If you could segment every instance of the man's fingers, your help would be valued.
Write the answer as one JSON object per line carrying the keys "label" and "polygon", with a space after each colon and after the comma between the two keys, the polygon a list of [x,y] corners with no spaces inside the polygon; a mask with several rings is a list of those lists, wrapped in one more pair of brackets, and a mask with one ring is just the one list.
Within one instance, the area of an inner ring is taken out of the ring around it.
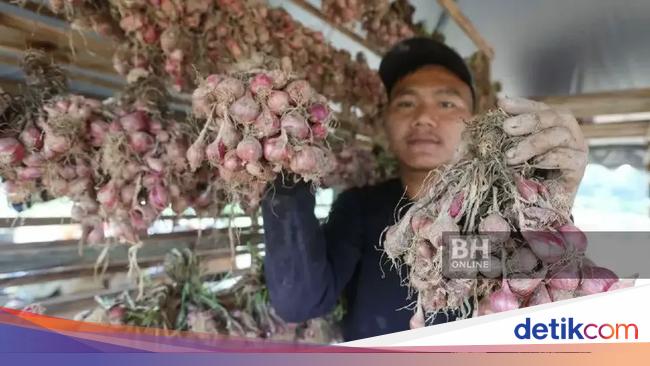
{"label": "man's fingers", "polygon": [[585,152],[565,147],[557,147],[552,149],[544,154],[537,157],[533,160],[532,166],[542,169],[548,169],[571,170],[571,171],[578,170],[582,171],[586,163],[587,158]]}
{"label": "man's fingers", "polygon": [[559,173],[558,179],[566,189],[574,194],[577,189],[577,185],[582,179],[588,158],[586,152],[564,147],[557,147],[542,155],[534,159],[533,166],[542,169],[551,169]]}
{"label": "man's fingers", "polygon": [[534,157],[542,154],[556,147],[565,146],[569,145],[573,138],[570,131],[566,128],[562,127],[551,127],[529,136],[520,141],[517,145],[506,152],[507,163],[511,165],[521,164]]}
{"label": "man's fingers", "polygon": [[503,98],[498,100],[498,106],[502,109],[507,113],[516,115],[524,113],[536,112],[550,109],[550,107],[544,103],[526,99],[522,98]]}
{"label": "man's fingers", "polygon": [[506,119],[503,124],[504,132],[512,136],[519,136],[534,133],[551,127],[560,126],[564,126],[566,117],[557,111],[549,109],[537,112],[520,114]]}

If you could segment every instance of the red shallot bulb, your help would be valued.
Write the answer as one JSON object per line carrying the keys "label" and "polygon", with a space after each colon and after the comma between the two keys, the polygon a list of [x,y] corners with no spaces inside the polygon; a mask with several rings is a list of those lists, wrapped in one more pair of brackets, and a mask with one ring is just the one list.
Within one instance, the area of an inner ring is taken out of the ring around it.
{"label": "red shallot bulb", "polygon": [[273,87],[273,80],[267,74],[263,73],[259,73],[251,79],[249,89],[255,94],[268,94]]}
{"label": "red shallot bulb", "polygon": [[587,266],[582,269],[582,280],[576,292],[579,295],[584,296],[608,291],[610,287],[618,281],[618,276],[613,272],[606,268],[594,266]]}
{"label": "red shallot bulb", "polygon": [[30,126],[21,132],[20,136],[20,140],[24,145],[27,149],[34,150],[40,150],[43,145],[43,137],[41,132],[37,127]]}
{"label": "red shallot bulb", "polygon": [[526,306],[532,306],[544,304],[552,302],[551,298],[545,285],[543,284],[539,284],[528,299]]}
{"label": "red shallot bulb", "polygon": [[329,131],[326,125],[318,123],[311,125],[311,129],[312,135],[316,140],[324,140],[327,136]]}
{"label": "red shallot bulb", "polygon": [[128,135],[129,144],[133,151],[137,153],[142,153],[146,152],[151,149],[154,143],[154,138],[146,132],[138,131],[132,133]]}
{"label": "red shallot bulb", "polygon": [[42,176],[42,172],[41,168],[35,167],[21,167],[17,168],[17,175],[19,180],[25,181],[30,180],[34,180],[39,178]]}
{"label": "red shallot bulb", "polygon": [[226,152],[226,147],[224,143],[219,139],[215,139],[214,141],[209,144],[206,148],[205,153],[207,159],[211,164],[216,165],[222,160]]}
{"label": "red shallot bulb", "polygon": [[166,188],[159,183],[153,185],[153,187],[149,192],[149,202],[156,210],[161,211],[167,207],[169,203],[169,196]]}
{"label": "red shallot bulb", "polygon": [[103,227],[102,225],[98,225],[94,227],[93,227],[89,233],[87,237],[87,242],[92,245],[94,245],[101,244],[105,239]]}
{"label": "red shallot bulb", "polygon": [[205,144],[198,140],[193,143],[187,151],[186,156],[190,166],[191,171],[195,171],[203,162],[205,158]]}
{"label": "red shallot bulb", "polygon": [[312,97],[313,91],[309,83],[305,80],[295,80],[286,86],[285,90],[289,95],[290,99],[298,106],[305,105],[309,102]]}
{"label": "red shallot bulb", "polygon": [[312,146],[304,146],[291,157],[290,167],[292,171],[298,174],[312,174],[319,170],[319,162],[323,159],[319,158],[323,155],[319,148]]}
{"label": "red shallot bulb", "polygon": [[517,175],[515,179],[516,186],[519,193],[527,202],[533,203],[537,201],[538,195],[538,191],[537,186],[534,181],[529,180]]}
{"label": "red shallot bulb", "polygon": [[512,310],[520,308],[519,302],[515,294],[511,291],[506,279],[502,280],[501,288],[489,295],[490,309],[493,313]]}
{"label": "red shallot bulb", "polygon": [[568,247],[575,250],[579,252],[585,252],[587,247],[587,238],[585,234],[580,229],[575,226],[571,224],[565,224],[556,229],[560,232]]}
{"label": "red shallot bulb", "polygon": [[129,132],[144,131],[148,129],[149,118],[144,111],[136,111],[125,115],[120,118],[120,122],[125,131]]}
{"label": "red shallot bulb", "polygon": [[270,93],[267,99],[267,103],[269,110],[277,115],[282,115],[290,106],[290,98],[288,94],[283,91],[274,90],[270,92]]}
{"label": "red shallot bulb", "polygon": [[135,190],[136,188],[134,184],[128,184],[121,188],[120,193],[120,200],[123,204],[127,205],[131,205],[135,196]]}
{"label": "red shallot bulb", "polygon": [[267,107],[263,107],[261,113],[258,115],[253,124],[254,129],[257,132],[256,137],[267,137],[275,135],[279,132],[281,127],[279,118]]}
{"label": "red shallot bulb", "polygon": [[267,139],[264,143],[264,157],[267,161],[272,162],[283,162],[289,160],[290,156],[290,151],[286,135],[282,134],[283,135],[273,138]]}
{"label": "red shallot bulb", "polygon": [[0,138],[0,165],[4,166],[8,166],[16,164],[22,161],[25,155],[25,149],[19,141],[14,138],[8,137]]}
{"label": "red shallot bulb", "polygon": [[111,211],[116,205],[118,201],[117,190],[116,186],[113,182],[109,182],[101,188],[97,193],[97,200],[101,205]]}
{"label": "red shallot bulb", "polygon": [[460,213],[463,205],[464,199],[464,193],[462,192],[458,192],[454,197],[449,208],[449,214],[452,218],[456,218]]}
{"label": "red shallot bulb", "polygon": [[230,106],[229,111],[234,120],[240,124],[249,124],[255,121],[260,112],[260,108],[259,104],[255,101],[249,93],[238,99]]}
{"label": "red shallot bulb", "polygon": [[325,124],[329,117],[329,112],[328,107],[320,103],[313,103],[309,108],[309,116],[310,121],[316,124]]}
{"label": "red shallot bulb", "polygon": [[23,160],[23,164],[29,167],[41,167],[44,165],[45,161],[42,156],[38,153],[34,152],[26,156]]}
{"label": "red shallot bulb", "polygon": [[552,232],[546,231],[527,231],[525,230],[521,232],[528,243],[530,247],[537,257],[541,259],[545,263],[554,263],[561,259],[566,250],[564,242],[560,236]]}
{"label": "red shallot bulb", "polygon": [[233,150],[234,151],[228,151],[225,155],[223,163],[223,167],[227,170],[232,172],[237,171],[243,168],[243,164],[241,160],[237,155],[237,152]]}
{"label": "red shallot bulb", "polygon": [[246,162],[254,162],[259,161],[263,154],[262,146],[258,140],[252,137],[245,137],[237,146],[237,156],[241,159]]}
{"label": "red shallot bulb", "polygon": [[300,115],[296,113],[289,113],[284,115],[281,119],[281,128],[286,131],[288,135],[296,138],[302,140],[306,139],[309,135],[310,130],[308,125],[305,119]]}

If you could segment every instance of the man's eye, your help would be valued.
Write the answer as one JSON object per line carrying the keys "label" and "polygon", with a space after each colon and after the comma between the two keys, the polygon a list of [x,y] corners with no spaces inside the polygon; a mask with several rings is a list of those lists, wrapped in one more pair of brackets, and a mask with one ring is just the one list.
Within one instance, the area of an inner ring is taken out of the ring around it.
{"label": "man's eye", "polygon": [[406,100],[400,100],[402,101],[397,101],[396,106],[396,107],[401,108],[409,108],[414,106],[414,104],[412,101]]}
{"label": "man's eye", "polygon": [[440,104],[441,107],[446,109],[449,108],[456,108],[457,106],[457,104],[453,102],[449,101],[441,101]]}

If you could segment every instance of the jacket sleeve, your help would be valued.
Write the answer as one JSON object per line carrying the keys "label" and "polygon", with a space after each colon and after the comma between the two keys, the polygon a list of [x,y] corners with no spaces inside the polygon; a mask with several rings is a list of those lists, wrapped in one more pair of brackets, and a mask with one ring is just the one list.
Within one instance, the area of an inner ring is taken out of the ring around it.
{"label": "jacket sleeve", "polygon": [[321,227],[314,213],[315,198],[308,185],[301,183],[289,189],[284,188],[269,193],[262,203],[262,209],[265,234],[265,275],[271,302],[280,317],[289,322],[300,322],[326,314],[334,308],[340,295],[352,276],[361,255],[363,233],[362,229],[360,196],[358,191],[349,191],[342,193],[333,205],[327,223]]}

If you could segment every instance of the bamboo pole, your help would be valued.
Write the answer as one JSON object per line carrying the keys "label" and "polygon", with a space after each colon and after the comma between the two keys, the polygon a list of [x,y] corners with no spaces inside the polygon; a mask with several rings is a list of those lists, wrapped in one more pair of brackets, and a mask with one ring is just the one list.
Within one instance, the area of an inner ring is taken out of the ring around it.
{"label": "bamboo pole", "polygon": [[456,3],[452,0],[438,0],[439,5],[449,14],[470,39],[473,41],[477,48],[486,54],[491,61],[494,57],[494,53],[493,49],[485,39],[480,34],[473,24],[462,12]]}

